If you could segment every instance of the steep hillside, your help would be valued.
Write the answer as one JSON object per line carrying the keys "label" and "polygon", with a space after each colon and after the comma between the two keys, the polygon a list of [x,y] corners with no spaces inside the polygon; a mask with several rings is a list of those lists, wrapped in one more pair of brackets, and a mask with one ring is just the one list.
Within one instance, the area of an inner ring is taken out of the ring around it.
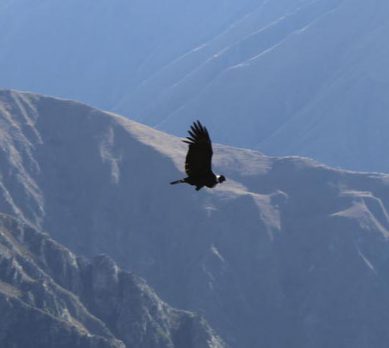
{"label": "steep hillside", "polygon": [[[375,174],[363,174],[332,169],[307,159],[297,157],[271,158],[254,151],[221,146],[215,146],[215,171],[226,174],[227,182],[215,189],[196,192],[189,186],[170,186],[168,182],[180,176],[186,148],[178,139],[129,120],[76,103],[24,93],[1,91],[0,96],[0,124],[3,136],[0,148],[0,172],[1,176],[0,209],[18,217],[50,232],[54,238],[80,253],[91,256],[104,252],[116,260],[120,265],[141,275],[156,289],[163,299],[179,307],[203,313],[210,323],[232,347],[244,348],[259,347],[330,347],[385,348],[389,340],[389,334],[386,328],[389,310],[388,246],[389,226],[389,176]],[[217,131],[210,127],[211,136]]]}
{"label": "steep hillside", "polygon": [[[290,35],[292,31],[298,29],[321,14],[321,12],[330,9],[334,6],[331,2],[324,7],[322,3],[311,5],[311,1],[303,1],[299,2],[287,0],[279,1],[258,1],[258,5],[245,15],[238,18],[225,29],[201,45],[172,61],[152,76],[145,80],[133,91],[129,91],[114,109],[118,111],[124,113],[153,126],[157,125],[176,133],[183,130],[182,125],[188,122],[173,115],[180,113],[180,109],[190,106],[199,96],[205,97],[208,87],[212,87],[213,81],[226,72],[232,67],[272,47]],[[211,108],[200,116],[205,117],[215,124],[220,116],[212,114]],[[240,91],[241,95],[247,93],[247,89]],[[170,117],[174,117],[174,122],[169,121]],[[208,107],[212,108],[212,103],[208,102]],[[196,113],[197,109],[192,109],[191,113]],[[224,86],[221,91],[222,92],[228,86]]]}
{"label": "steep hillside", "polygon": [[[290,116],[286,113],[278,114],[271,109],[276,102],[283,104],[282,94],[294,92],[288,89],[294,84],[279,71],[281,65],[296,64],[298,59],[293,47],[289,47],[288,54],[276,55],[280,47],[299,37],[301,33],[322,18],[333,12],[342,1],[337,0],[301,1],[285,1],[267,1],[199,48],[174,61],[157,74],[143,83],[118,106],[118,111],[133,115],[139,120],[176,132],[182,132],[188,122],[194,115],[198,115],[215,125],[225,124],[218,137],[228,142],[247,145],[250,138],[246,138],[250,129],[249,125],[262,125],[252,130],[258,138],[267,136],[271,126]],[[304,78],[305,74],[301,70],[293,72]],[[262,66],[261,62],[266,59],[267,66]],[[232,133],[232,123],[236,127],[236,131]],[[319,67],[315,65],[310,68],[314,70]],[[300,88],[307,88],[304,83]]]}
{"label": "steep hillside", "polygon": [[134,275],[124,272],[107,256],[96,257],[89,261],[78,257],[57,243],[30,227],[4,215],[0,215],[0,306],[3,320],[0,325],[0,344],[4,347],[26,348],[31,347],[81,347],[117,348],[132,347],[156,348],[191,347],[222,347],[222,343],[213,333],[204,320],[190,313],[176,310],[163,303],[143,281]]}

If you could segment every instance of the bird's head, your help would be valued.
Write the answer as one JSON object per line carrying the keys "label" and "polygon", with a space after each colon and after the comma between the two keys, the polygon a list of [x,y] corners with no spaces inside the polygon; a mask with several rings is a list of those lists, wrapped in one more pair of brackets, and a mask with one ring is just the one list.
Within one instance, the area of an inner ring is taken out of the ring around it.
{"label": "bird's head", "polygon": [[218,183],[222,183],[227,180],[226,179],[223,175],[222,175],[218,175],[217,177],[217,181]]}

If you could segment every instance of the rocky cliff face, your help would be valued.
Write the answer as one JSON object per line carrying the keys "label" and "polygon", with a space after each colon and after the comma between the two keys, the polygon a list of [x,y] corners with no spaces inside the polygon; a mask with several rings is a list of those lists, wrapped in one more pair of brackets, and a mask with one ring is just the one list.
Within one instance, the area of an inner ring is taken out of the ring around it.
{"label": "rocky cliff face", "polygon": [[[228,181],[215,189],[196,192],[189,186],[169,186],[170,181],[181,176],[186,147],[180,140],[123,118],[76,103],[23,93],[4,91],[0,93],[2,142],[0,149],[1,176],[0,209],[49,232],[51,236],[79,253],[91,256],[104,252],[127,269],[141,275],[168,302],[182,308],[202,313],[222,337],[233,347],[330,347],[386,348],[389,338],[385,325],[389,311],[388,245],[389,227],[389,179],[387,175],[349,172],[333,169],[307,159],[295,157],[271,158],[254,151],[215,145],[215,171],[225,174]],[[116,269],[108,259],[98,258],[83,268],[84,279],[95,279],[93,294],[83,298],[82,291],[71,288],[90,312],[104,322],[113,336],[123,341],[121,325],[104,318],[118,318],[117,306],[112,306],[110,294],[120,292],[121,277],[112,271],[99,275],[98,270]],[[187,316],[176,331],[171,329],[170,337],[185,338],[184,327],[198,327],[199,321],[192,322]],[[58,284],[72,275],[58,271],[50,273]],[[141,327],[139,335],[149,336]],[[132,303],[132,296],[121,299]],[[102,284],[115,284],[107,289]]]}
{"label": "rocky cliff face", "polygon": [[102,347],[118,348],[131,347],[170,347],[223,347],[222,343],[209,327],[205,320],[188,312],[175,310],[162,301],[158,297],[143,280],[132,274],[123,271],[107,256],[102,255],[89,260],[77,257],[67,249],[31,227],[5,215],[0,215],[0,306],[2,317],[0,324],[0,344],[5,347]]}

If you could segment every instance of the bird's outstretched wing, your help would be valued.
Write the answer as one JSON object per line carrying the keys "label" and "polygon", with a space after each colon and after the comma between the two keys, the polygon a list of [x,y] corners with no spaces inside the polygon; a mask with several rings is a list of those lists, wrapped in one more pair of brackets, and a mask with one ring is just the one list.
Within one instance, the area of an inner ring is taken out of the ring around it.
{"label": "bird's outstretched wing", "polygon": [[198,121],[193,123],[193,124],[188,132],[190,136],[187,137],[183,142],[189,144],[189,147],[185,163],[185,170],[188,176],[198,177],[206,175],[212,171],[211,166],[212,157],[213,153],[211,140],[208,133],[207,129]]}

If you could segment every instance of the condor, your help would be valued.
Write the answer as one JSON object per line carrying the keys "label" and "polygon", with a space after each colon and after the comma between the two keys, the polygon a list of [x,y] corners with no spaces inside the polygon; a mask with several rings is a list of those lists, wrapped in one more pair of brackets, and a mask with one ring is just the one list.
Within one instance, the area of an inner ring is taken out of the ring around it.
{"label": "condor", "polygon": [[193,124],[188,131],[189,135],[183,142],[189,144],[189,148],[186,156],[185,167],[185,171],[188,177],[169,183],[171,184],[186,183],[195,186],[197,191],[205,186],[211,188],[215,187],[218,183],[222,183],[227,179],[222,175],[215,175],[212,170],[212,157],[213,153],[211,140],[207,129],[198,121],[193,123]]}

